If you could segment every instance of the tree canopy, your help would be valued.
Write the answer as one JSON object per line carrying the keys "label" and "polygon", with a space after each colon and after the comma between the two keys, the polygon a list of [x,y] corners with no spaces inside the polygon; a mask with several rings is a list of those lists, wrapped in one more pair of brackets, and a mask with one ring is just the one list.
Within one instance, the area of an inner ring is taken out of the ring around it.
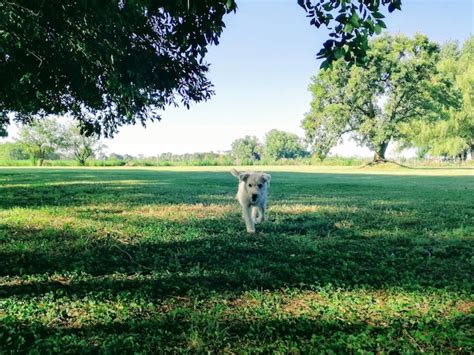
{"label": "tree canopy", "polygon": [[56,120],[52,118],[47,118],[40,120],[35,120],[28,125],[24,125],[19,132],[19,137],[17,141],[30,156],[35,166],[37,162],[42,166],[47,154],[56,152],[56,151],[67,147],[67,142],[65,138],[65,128]]}
{"label": "tree canopy", "polygon": [[441,156],[465,160],[469,152],[474,154],[474,36],[470,36],[460,50],[456,42],[446,43],[441,50],[441,59],[438,66],[439,70],[451,79],[462,94],[462,105],[460,110],[449,108],[445,113],[447,119],[429,123],[425,120],[417,120],[404,125],[403,129],[405,134],[404,145],[408,146],[417,147],[424,153],[434,156]]}
{"label": "tree canopy", "polygon": [[279,130],[273,129],[266,134],[265,138],[264,155],[266,159],[278,160],[283,158],[286,159],[292,159],[306,156],[307,154],[305,147],[300,138],[296,134]]}
{"label": "tree canopy", "polygon": [[82,134],[77,126],[73,125],[69,125],[65,130],[66,148],[67,150],[71,151],[80,166],[85,166],[88,159],[100,153],[106,147],[100,141],[98,136],[94,134],[92,135],[86,136]]}
{"label": "tree canopy", "polygon": [[252,161],[260,160],[262,152],[262,147],[256,136],[247,136],[243,138],[237,139],[232,142],[231,147],[231,154],[236,161],[240,164],[244,164],[254,162]]}
{"label": "tree canopy", "polygon": [[[160,119],[160,112],[169,105],[183,104],[188,107],[190,103],[209,99],[213,93],[212,85],[206,76],[208,65],[204,60],[209,44],[216,44],[224,27],[223,16],[237,9],[235,0],[145,0],[97,1],[81,0],[65,2],[57,0],[43,1],[9,0],[0,2],[0,118],[0,135],[6,135],[10,119],[26,124],[36,117],[44,117],[51,114],[59,115],[68,113],[78,120],[84,133],[111,136],[124,124],[144,123]],[[318,55],[326,60],[325,65],[342,56],[350,62],[364,62],[367,36],[378,32],[384,26],[380,6],[388,6],[389,12],[400,8],[400,0],[326,0],[322,1],[298,0],[309,16],[311,25],[330,27],[330,38]]]}
{"label": "tree canopy", "polygon": [[218,38],[224,28],[223,15],[236,9],[235,1],[210,0],[202,1],[177,0],[173,1],[142,0],[130,1],[94,1],[82,0],[67,2],[57,0],[45,1],[17,1],[0,2],[0,127],[9,123],[8,111],[14,113],[15,121],[28,122],[33,115],[63,114],[68,113],[78,119],[85,134],[102,133],[109,137],[123,124],[143,123],[159,118],[158,111],[175,103],[178,96],[184,105],[208,99],[213,93],[211,84],[205,75],[208,69],[204,59],[209,43],[218,43]]}
{"label": "tree canopy", "polygon": [[29,159],[29,156],[22,145],[17,142],[5,142],[1,144],[0,145],[0,160],[10,161],[13,160],[24,160]]}
{"label": "tree canopy", "polygon": [[332,67],[320,71],[310,86],[313,97],[310,111],[306,114],[302,123],[308,140],[313,143],[313,150],[323,159],[332,147],[337,144],[344,133],[352,133],[359,143],[368,147],[374,151],[374,161],[384,160],[386,148],[391,140],[400,140],[403,136],[402,124],[418,120],[436,121],[442,119],[447,107],[460,107],[460,93],[453,86],[451,81],[437,69],[440,47],[421,34],[411,38],[402,35],[394,36],[384,35],[372,41],[367,54],[367,63],[362,67],[355,66],[349,67],[341,60],[336,61]]}

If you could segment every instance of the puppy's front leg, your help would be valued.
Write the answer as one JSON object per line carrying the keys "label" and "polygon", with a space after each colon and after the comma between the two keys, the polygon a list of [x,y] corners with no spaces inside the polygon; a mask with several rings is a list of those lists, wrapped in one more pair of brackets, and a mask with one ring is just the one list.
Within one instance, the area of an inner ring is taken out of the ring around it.
{"label": "puppy's front leg", "polygon": [[265,220],[263,219],[265,218],[264,215],[265,211],[263,206],[253,206],[252,209],[252,216],[255,223],[260,223]]}
{"label": "puppy's front leg", "polygon": [[261,207],[261,211],[260,209],[261,215],[261,221],[263,222],[267,220],[267,215],[266,211],[267,207],[266,204],[263,204]]}
{"label": "puppy's front leg", "polygon": [[252,234],[255,233],[255,223],[252,218],[251,214],[251,210],[250,206],[243,206],[242,210],[242,214],[244,221],[246,225],[247,232]]}

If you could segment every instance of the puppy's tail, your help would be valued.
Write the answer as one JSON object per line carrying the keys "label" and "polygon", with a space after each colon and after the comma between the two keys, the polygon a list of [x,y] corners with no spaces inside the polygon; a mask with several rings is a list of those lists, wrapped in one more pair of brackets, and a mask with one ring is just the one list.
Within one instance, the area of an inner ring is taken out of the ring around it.
{"label": "puppy's tail", "polygon": [[239,173],[236,169],[232,169],[231,172],[232,175],[238,178],[240,177],[240,171]]}

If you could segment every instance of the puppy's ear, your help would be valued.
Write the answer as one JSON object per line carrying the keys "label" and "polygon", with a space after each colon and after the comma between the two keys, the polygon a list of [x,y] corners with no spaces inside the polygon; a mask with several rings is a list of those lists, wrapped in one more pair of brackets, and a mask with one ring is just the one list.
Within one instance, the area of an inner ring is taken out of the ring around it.
{"label": "puppy's ear", "polygon": [[240,173],[239,177],[240,181],[242,181],[246,182],[248,178],[251,175],[248,173]]}
{"label": "puppy's ear", "polygon": [[269,184],[270,184],[271,179],[271,175],[264,173],[263,172],[262,176],[266,183]]}
{"label": "puppy's ear", "polygon": [[236,169],[232,169],[231,172],[232,175],[238,178],[240,178],[240,171],[239,173]]}

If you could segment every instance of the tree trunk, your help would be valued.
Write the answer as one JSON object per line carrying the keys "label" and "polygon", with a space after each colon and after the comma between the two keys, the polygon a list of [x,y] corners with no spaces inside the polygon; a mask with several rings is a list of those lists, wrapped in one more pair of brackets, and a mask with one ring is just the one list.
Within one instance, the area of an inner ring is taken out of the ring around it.
{"label": "tree trunk", "polygon": [[45,152],[41,151],[38,154],[38,155],[37,159],[38,157],[39,166],[43,166],[43,164],[45,157]]}
{"label": "tree trunk", "polygon": [[385,155],[388,146],[388,142],[382,142],[376,147],[374,156],[373,161],[374,162],[378,163],[379,162],[386,162]]}

